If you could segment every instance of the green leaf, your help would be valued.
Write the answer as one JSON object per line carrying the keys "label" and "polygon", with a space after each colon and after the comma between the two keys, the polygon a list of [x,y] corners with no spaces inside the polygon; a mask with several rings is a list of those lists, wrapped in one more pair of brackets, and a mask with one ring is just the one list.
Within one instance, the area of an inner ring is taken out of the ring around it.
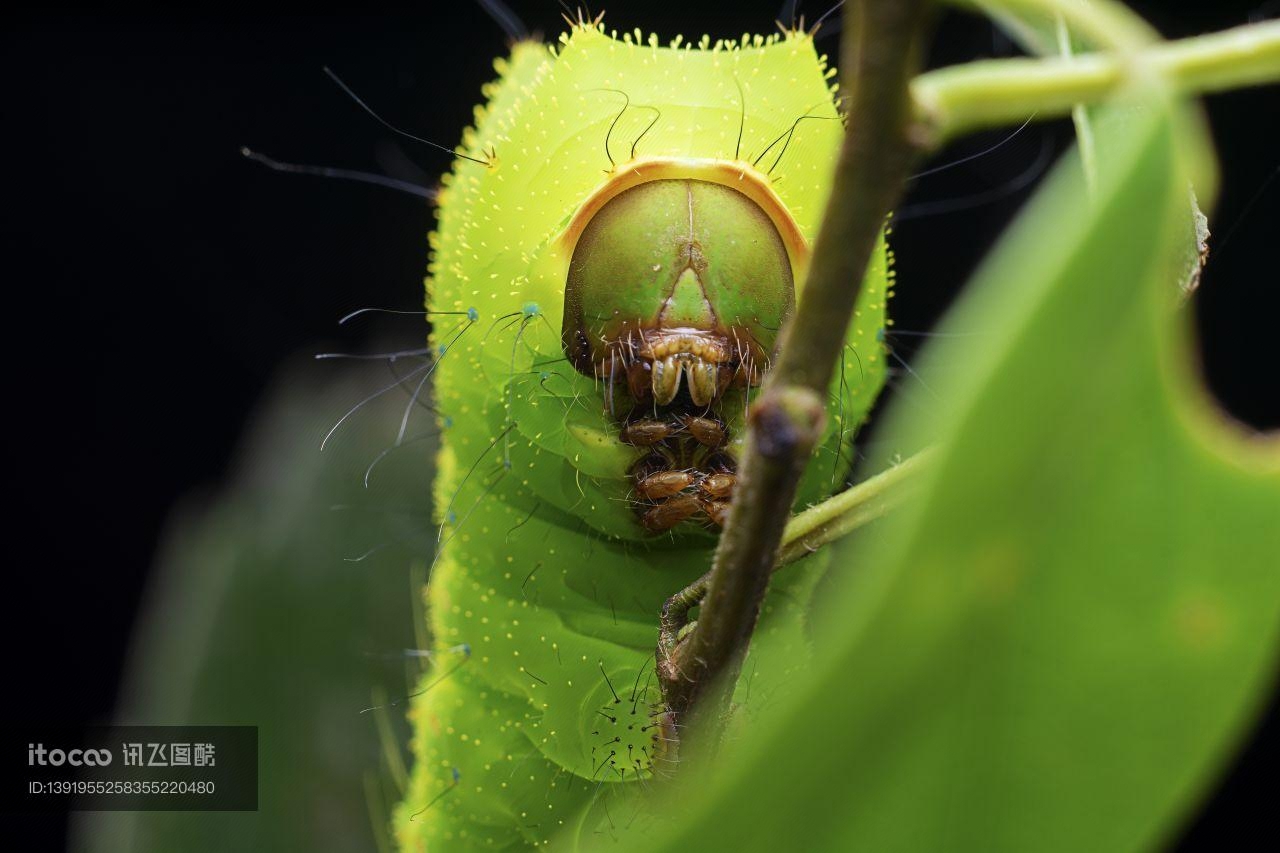
{"label": "green leaf", "polygon": [[[379,835],[385,840],[391,804],[400,798],[393,781],[405,774],[398,751],[407,737],[403,706],[361,714],[369,706],[403,697],[423,662],[403,655],[404,649],[426,647],[415,638],[412,599],[423,578],[411,584],[409,564],[431,553],[429,443],[406,444],[373,472],[368,491],[363,486],[364,469],[394,438],[406,398],[388,393],[348,421],[321,453],[318,447],[328,428],[348,407],[388,382],[385,373],[367,367],[352,376],[307,359],[312,368],[287,372],[260,412],[237,467],[224,488],[204,499],[191,498],[172,517],[140,619],[117,721],[140,724],[239,724],[259,727],[258,812],[106,812],[80,815],[71,850],[118,851],[369,850]],[[431,423],[420,414],[409,435]],[[376,547],[377,551],[358,563],[347,561]]]}
{"label": "green leaf", "polygon": [[668,824],[643,846],[662,850],[1129,850],[1153,846],[1170,834],[1210,781],[1256,710],[1275,663],[1280,615],[1280,446],[1274,437],[1250,437],[1214,409],[1195,376],[1186,311],[1179,311],[1179,283],[1192,230],[1187,200],[1188,175],[1207,183],[1199,126],[1149,98],[1098,116],[1099,181],[1091,201],[1076,157],[1063,164],[977,276],[943,330],[984,334],[940,339],[921,369],[946,365],[937,411],[927,416],[899,406],[883,429],[905,446],[939,445],[913,504],[840,549],[832,563],[843,581],[828,593],[815,635],[817,663],[784,700],[721,750],[713,774],[681,780]]}

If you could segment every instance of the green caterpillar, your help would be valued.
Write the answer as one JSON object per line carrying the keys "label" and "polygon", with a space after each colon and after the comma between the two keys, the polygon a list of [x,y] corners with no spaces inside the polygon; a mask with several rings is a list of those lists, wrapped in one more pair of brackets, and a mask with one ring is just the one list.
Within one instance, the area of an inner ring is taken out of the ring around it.
{"label": "green caterpillar", "polygon": [[[525,42],[499,63],[483,105],[442,188],[427,291],[438,361],[435,391],[443,435],[434,494],[440,528],[437,554],[426,591],[435,658],[413,696],[415,772],[394,823],[401,848],[457,851],[546,845],[595,847],[643,824],[645,782],[677,760],[676,734],[663,711],[653,674],[658,612],[665,599],[705,572],[731,490],[748,398],[768,367],[778,326],[803,292],[807,253],[829,193],[828,181],[842,134],[830,70],[806,32],[693,44],[609,33],[597,22],[575,24],[555,47]],[[890,278],[883,248],[869,271],[838,379],[832,384],[827,435],[801,486],[801,506],[838,489],[848,469],[849,442],[883,383],[883,330]],[[808,560],[780,575],[768,601],[736,696],[742,714],[767,701],[808,654],[802,616],[821,561]]]}

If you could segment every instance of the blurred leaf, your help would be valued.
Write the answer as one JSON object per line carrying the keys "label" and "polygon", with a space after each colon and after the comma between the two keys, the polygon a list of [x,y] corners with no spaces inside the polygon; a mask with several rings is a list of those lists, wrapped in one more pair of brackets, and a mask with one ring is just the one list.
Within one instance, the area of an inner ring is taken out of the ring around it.
{"label": "blurred leaf", "polygon": [[[983,0],[976,3],[990,19],[1029,54],[1040,56],[1075,56],[1093,49],[1088,41],[1069,29],[1062,15],[1037,15],[1029,9],[1015,14]],[[1208,256],[1208,219],[1202,211],[1194,190],[1189,193],[1195,239],[1185,243],[1184,266],[1178,277],[1178,282],[1186,296],[1198,287],[1202,270]],[[1096,150],[1092,117],[1100,107],[1081,104],[1072,109],[1072,118],[1082,167],[1090,193],[1096,191]]]}
{"label": "blurred leaf", "polygon": [[[1248,437],[1216,411],[1193,374],[1187,316],[1177,311],[1192,223],[1186,200],[1189,173],[1208,185],[1200,126],[1150,100],[1098,115],[1099,182],[1091,201],[1078,160],[1070,157],[1000,245],[943,328],[924,366],[948,366],[932,417],[899,405],[883,428],[909,446],[940,445],[915,503],[840,549],[832,563],[844,581],[827,594],[816,637],[817,663],[788,698],[720,753],[712,778],[685,777],[664,810],[670,822],[642,843],[646,850],[1132,850],[1157,844],[1196,800],[1248,723],[1274,670],[1280,614],[1280,446],[1275,437]],[[944,337],[979,327],[982,336]]]}
{"label": "blurred leaf", "polygon": [[[1029,54],[1039,56],[1049,56],[1059,53],[1055,19],[1047,14],[1039,15],[1032,14],[1026,9],[1020,15],[983,0],[975,0],[974,5],[1015,43]],[[1073,42],[1073,46],[1080,46],[1077,42]]]}
{"label": "blurred leaf", "polygon": [[[413,635],[416,585],[410,581],[410,561],[425,562],[434,537],[420,521],[429,517],[431,442],[408,444],[373,472],[368,491],[361,485],[366,467],[394,438],[406,397],[389,393],[350,419],[321,454],[319,444],[331,424],[351,405],[391,381],[373,365],[348,373],[309,359],[311,368],[288,371],[267,402],[244,448],[238,469],[220,493],[175,511],[144,605],[117,721],[142,724],[243,724],[259,726],[259,810],[254,813],[182,812],[104,813],[79,815],[72,850],[98,851],[371,850],[399,793],[392,784],[399,745],[386,752],[377,725],[389,726],[398,745],[408,739],[402,707],[361,715],[378,694],[401,697],[422,663],[403,652],[422,645]],[[427,429],[433,420],[424,412],[410,429]],[[345,560],[378,548],[363,562]]]}

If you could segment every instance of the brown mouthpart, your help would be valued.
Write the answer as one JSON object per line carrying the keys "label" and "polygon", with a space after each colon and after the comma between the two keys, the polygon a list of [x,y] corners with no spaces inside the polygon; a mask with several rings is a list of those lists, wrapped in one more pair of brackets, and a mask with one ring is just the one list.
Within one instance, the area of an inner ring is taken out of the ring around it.
{"label": "brown mouthpart", "polygon": [[610,339],[601,340],[595,348],[583,340],[572,361],[580,372],[604,379],[625,380],[631,396],[640,404],[652,401],[663,407],[673,402],[683,384],[695,406],[706,407],[722,396],[727,389],[759,386],[768,357],[748,332],[736,328],[730,331],[683,328],[645,328],[622,322],[620,331]]}

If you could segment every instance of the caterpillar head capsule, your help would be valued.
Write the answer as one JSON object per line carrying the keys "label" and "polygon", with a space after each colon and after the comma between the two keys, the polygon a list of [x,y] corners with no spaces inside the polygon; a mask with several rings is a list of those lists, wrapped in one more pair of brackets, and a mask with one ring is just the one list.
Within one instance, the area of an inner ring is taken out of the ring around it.
{"label": "caterpillar head capsule", "polygon": [[642,451],[629,471],[634,505],[642,528],[656,534],[686,522],[713,527],[723,524],[736,482],[736,461],[720,405],[727,389],[759,386],[775,349],[780,327],[794,307],[797,270],[808,249],[793,220],[764,177],[742,162],[699,160],[637,160],[617,172],[583,204],[565,233],[567,268],[562,343],[569,361],[582,374],[606,381],[605,409],[615,414],[615,388],[633,401],[616,412],[622,425],[618,439]]}
{"label": "caterpillar head capsule", "polygon": [[582,374],[624,382],[635,401],[669,406],[684,387],[693,405],[706,408],[729,388],[758,385],[775,345],[778,329],[794,305],[793,271],[787,248],[773,221],[757,203],[736,189],[709,181],[685,178],[649,181],[630,188],[609,199],[585,225],[576,244],[568,271],[562,339],[567,357]]}

